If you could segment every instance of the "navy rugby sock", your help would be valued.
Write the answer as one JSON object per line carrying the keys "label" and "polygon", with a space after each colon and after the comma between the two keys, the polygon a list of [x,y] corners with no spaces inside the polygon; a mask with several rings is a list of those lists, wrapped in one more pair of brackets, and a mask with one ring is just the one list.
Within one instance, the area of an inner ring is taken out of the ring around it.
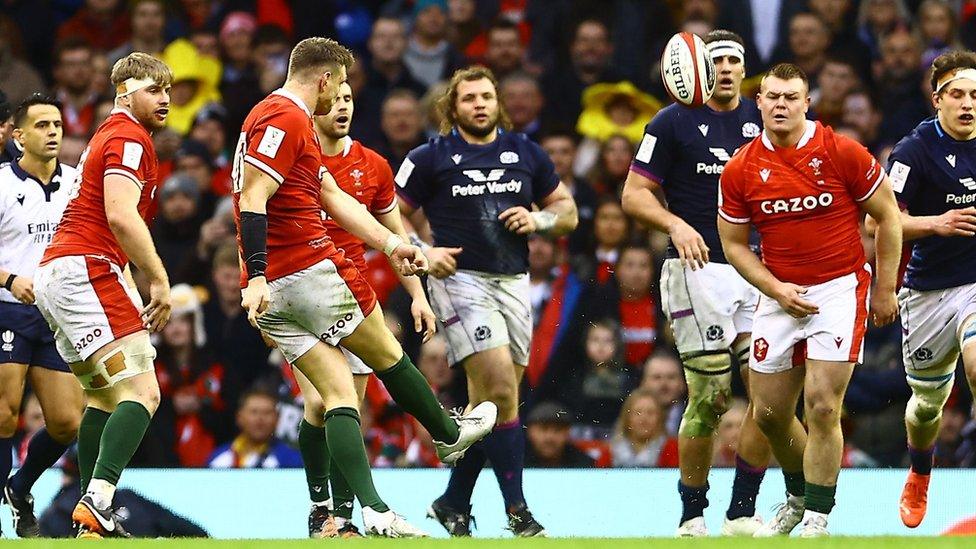
{"label": "navy rugby sock", "polygon": [[526,505],[522,485],[525,451],[525,436],[520,422],[518,418],[507,423],[498,424],[490,434],[483,440],[484,450],[491,463],[502,493],[507,513],[511,513],[518,510]]}
{"label": "navy rugby sock", "polygon": [[458,461],[452,469],[446,491],[442,497],[450,506],[459,511],[467,513],[470,509],[471,499],[476,482],[487,461],[487,456],[482,446],[484,441],[477,443],[469,448],[462,459]]}

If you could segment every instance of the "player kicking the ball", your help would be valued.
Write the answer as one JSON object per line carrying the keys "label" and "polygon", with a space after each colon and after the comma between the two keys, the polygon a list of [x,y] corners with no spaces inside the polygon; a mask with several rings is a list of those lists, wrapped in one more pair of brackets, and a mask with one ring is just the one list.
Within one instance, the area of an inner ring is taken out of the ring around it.
{"label": "player kicking the ball", "polygon": [[[902,230],[897,205],[883,170],[863,146],[805,118],[809,103],[807,76],[793,64],[774,66],[761,81],[758,102],[765,130],[731,159],[720,178],[719,232],[726,257],[742,276],[762,292],[753,323],[749,381],[755,419],[767,438],[786,476],[788,500],[773,519],[757,531],[756,536],[787,535],[802,520],[804,537],[827,535],[827,517],[833,506],[843,447],[840,419],[843,398],[855,364],[861,360],[868,316],[879,326],[893,321],[897,313],[895,290]],[[859,220],[862,209],[877,220],[877,281],[868,306],[871,277],[860,238]],[[762,262],[749,247],[750,224],[756,227],[761,237]],[[802,389],[809,437],[794,414]],[[791,366],[794,356],[805,361],[805,368]]]}
{"label": "player kicking the ball", "polygon": [[[111,71],[111,81],[116,90],[115,109],[96,131],[79,162],[80,175],[69,190],[69,204],[35,275],[34,286],[37,306],[55,333],[56,347],[82,385],[88,402],[78,431],[78,458],[83,496],[71,514],[81,537],[118,537],[126,535],[115,517],[112,500],[122,472],[139,446],[161,398],[153,363],[156,353],[150,342],[149,332],[159,332],[168,320],[171,308],[168,279],[147,227],[156,208],[157,184],[157,159],[150,132],[163,127],[168,113],[171,72],[165,64],[150,55],[136,52],[118,60]],[[150,303],[144,307],[127,270],[130,259],[149,280]]]}
{"label": "player kicking the ball", "polygon": [[[677,536],[704,536],[708,534],[704,519],[715,429],[731,401],[731,371],[736,368],[747,381],[750,330],[759,293],[729,265],[722,253],[717,227],[718,180],[725,163],[737,149],[759,134],[761,118],[754,102],[740,97],[741,82],[745,76],[743,39],[730,31],[716,30],[704,37],[705,46],[716,67],[717,87],[709,103],[696,110],[675,104],[660,111],[646,127],[644,139],[634,159],[622,196],[623,209],[643,224],[669,234],[671,240],[661,277],[662,304],[673,329],[684,367],[689,397],[679,430],[679,462],[681,474],[678,487],[683,509]],[[755,512],[755,502],[770,454],[769,444],[748,412],[741,427],[731,501],[722,530],[723,535],[752,535],[763,524]],[[668,203],[666,209],[654,194],[662,187]]]}
{"label": "player kicking the ball", "polygon": [[952,390],[957,361],[961,352],[969,387],[976,393],[976,324],[976,213],[971,186],[976,174],[976,53],[959,51],[944,54],[934,59],[931,77],[936,118],[924,122],[897,144],[890,157],[890,178],[902,211],[903,239],[914,241],[913,250],[898,297],[904,338],[903,357],[908,383],[913,393],[905,413],[911,468],[900,501],[900,514],[904,525],[914,528],[920,524],[926,514],[928,489],[936,438],[944,405]]}
{"label": "player kicking the ball", "polygon": [[[338,96],[329,114],[314,117],[316,132],[321,143],[322,161],[341,189],[361,203],[384,226],[403,238],[407,238],[397,204],[392,173],[388,163],[377,153],[348,137],[354,111],[352,92],[347,82],[339,86]],[[299,430],[299,447],[302,452],[312,505],[309,521],[309,537],[320,537],[331,510],[341,538],[361,536],[352,521],[354,494],[341,471],[330,457],[324,425],[325,406],[318,393],[305,376],[295,368],[295,374],[303,395],[304,417]],[[424,330],[424,342],[436,332],[435,318],[418,277],[400,275],[400,279],[413,301],[411,309],[416,331]],[[328,236],[364,277],[367,272],[364,243],[339,225],[323,211]],[[351,370],[360,408],[364,399],[371,369],[354,354],[342,349]]]}
{"label": "player kicking the ball", "polygon": [[[455,463],[470,445],[486,435],[494,424],[497,408],[488,402],[458,420],[450,418],[437,401],[423,375],[415,368],[385,324],[374,293],[352,263],[346,260],[328,237],[321,213],[323,209],[341,225],[373,248],[384,250],[397,272],[409,276],[428,267],[420,248],[408,244],[371,217],[360,203],[342,191],[322,164],[320,144],[313,127],[312,115],[328,113],[346,76],[346,68],[352,61],[351,52],[333,40],[310,37],[297,44],[291,53],[286,84],[257,104],[246,118],[236,147],[233,174],[235,211],[244,270],[242,274],[242,302],[250,321],[274,342],[288,361],[300,370],[324,400],[326,441],[330,454],[363,507],[363,518],[368,533],[393,537],[425,535],[390,510],[375,491],[360,429],[358,400],[351,372],[339,347],[340,343],[374,370],[396,402],[420,421],[433,437],[438,455],[446,463]],[[323,525],[325,535],[338,534],[331,516]]]}

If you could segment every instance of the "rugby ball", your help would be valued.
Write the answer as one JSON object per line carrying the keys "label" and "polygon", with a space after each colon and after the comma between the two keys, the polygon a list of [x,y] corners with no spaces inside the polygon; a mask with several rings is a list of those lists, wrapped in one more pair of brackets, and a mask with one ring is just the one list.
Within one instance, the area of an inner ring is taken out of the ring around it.
{"label": "rugby ball", "polygon": [[686,32],[681,32],[673,36],[666,45],[660,64],[663,83],[668,93],[674,101],[689,107],[700,107],[710,99],[714,91],[716,82],[716,70],[713,62],[702,39],[696,35]]}

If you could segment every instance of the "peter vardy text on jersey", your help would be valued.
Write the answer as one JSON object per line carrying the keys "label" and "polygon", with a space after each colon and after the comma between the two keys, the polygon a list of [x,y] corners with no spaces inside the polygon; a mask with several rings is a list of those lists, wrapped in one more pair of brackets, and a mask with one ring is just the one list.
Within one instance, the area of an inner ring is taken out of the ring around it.
{"label": "peter vardy text on jersey", "polygon": [[461,196],[470,196],[483,195],[487,192],[492,194],[513,193],[517,194],[521,192],[523,184],[521,180],[513,179],[506,183],[500,183],[496,182],[483,184],[452,185],[452,197]]}

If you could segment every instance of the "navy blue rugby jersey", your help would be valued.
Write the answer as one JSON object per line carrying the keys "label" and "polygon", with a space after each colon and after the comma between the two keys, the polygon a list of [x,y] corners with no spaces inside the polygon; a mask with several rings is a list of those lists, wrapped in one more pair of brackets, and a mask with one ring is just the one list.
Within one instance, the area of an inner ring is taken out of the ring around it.
{"label": "navy blue rugby jersey", "polygon": [[[976,206],[976,140],[958,141],[949,136],[934,118],[920,123],[911,133],[898,142],[889,158],[888,174],[900,206],[913,216],[938,216],[950,210]],[[951,237],[929,236],[914,241],[911,256],[905,273],[904,286],[918,290],[932,290],[950,288],[976,282],[976,237]]]}
{"label": "navy blue rugby jersey", "polygon": [[435,246],[462,247],[463,251],[457,258],[457,268],[499,274],[525,273],[528,269],[527,237],[507,230],[498,216],[508,208],[519,206],[529,209],[557,189],[559,181],[551,161],[542,148],[522,134],[501,131],[491,144],[469,144],[454,130],[450,134],[434,138],[410,152],[395,176],[398,196],[414,208],[422,208],[431,226]]}
{"label": "navy blue rugby jersey", "polygon": [[[717,217],[719,178],[726,163],[738,149],[760,134],[762,124],[760,113],[754,101],[742,98],[736,110],[725,112],[716,111],[706,106],[691,109],[674,103],[659,111],[645,128],[645,133],[631,166],[631,170],[656,182],[662,186],[669,210],[698,231],[710,249],[710,261],[726,263],[717,230]],[[669,242],[668,258],[678,257],[673,245]],[[753,238],[755,244],[759,240],[754,233]]]}

